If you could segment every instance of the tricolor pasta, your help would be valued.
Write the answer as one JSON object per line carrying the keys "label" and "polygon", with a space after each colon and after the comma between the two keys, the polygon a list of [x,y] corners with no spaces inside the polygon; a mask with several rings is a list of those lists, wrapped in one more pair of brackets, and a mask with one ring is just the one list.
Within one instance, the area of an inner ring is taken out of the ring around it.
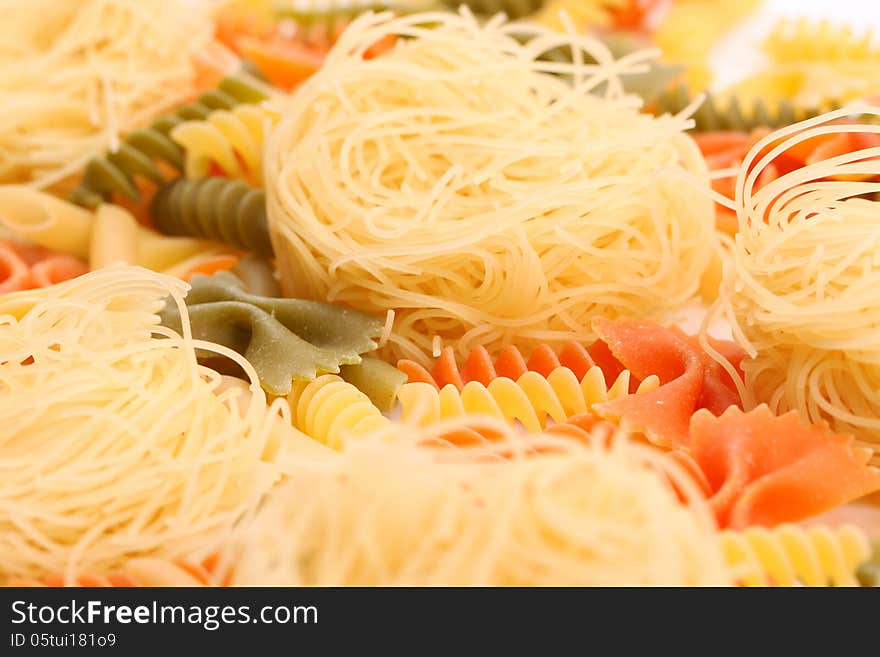
{"label": "tricolor pasta", "polygon": [[880,580],[879,514],[880,456],[880,132],[878,45],[869,31],[793,17],[775,25],[762,45],[770,67],[725,89],[720,75],[708,93],[716,59],[741,64],[720,37],[759,3],[698,0],[108,0],[0,2],[0,586],[873,586]]}

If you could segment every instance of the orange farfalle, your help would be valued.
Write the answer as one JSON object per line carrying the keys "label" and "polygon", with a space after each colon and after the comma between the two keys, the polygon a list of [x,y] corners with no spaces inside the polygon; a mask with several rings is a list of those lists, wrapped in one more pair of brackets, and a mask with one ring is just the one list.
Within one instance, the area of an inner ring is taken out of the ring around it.
{"label": "orange farfalle", "polygon": [[[643,433],[650,442],[662,447],[682,447],[688,445],[690,417],[700,408],[719,413],[731,405],[741,406],[742,402],[733,382],[723,369],[700,348],[696,338],[675,329],[665,328],[653,323],[626,319],[618,320],[599,319],[594,322],[594,328],[617,360],[639,380],[655,374],[660,380],[660,387],[650,392],[637,395],[632,394],[595,405],[593,410],[603,417],[621,423],[630,430]],[[742,358],[742,352],[733,343],[713,340],[712,345],[724,354],[737,366]]]}
{"label": "orange farfalle", "polygon": [[764,404],[749,412],[733,407],[717,417],[706,411],[698,411],[691,420],[689,449],[676,455],[682,461],[692,460],[708,488],[709,503],[722,527],[741,528],[754,525],[772,526],[784,522],[795,522],[824,512],[880,489],[880,470],[867,465],[872,451],[852,446],[853,436],[834,433],[824,424],[805,425],[794,411],[781,416],[775,416]]}
{"label": "orange farfalle", "polygon": [[49,286],[82,275],[88,271],[88,267],[82,262],[71,256],[57,253],[42,247],[23,244],[10,240],[0,240],[0,294]]}

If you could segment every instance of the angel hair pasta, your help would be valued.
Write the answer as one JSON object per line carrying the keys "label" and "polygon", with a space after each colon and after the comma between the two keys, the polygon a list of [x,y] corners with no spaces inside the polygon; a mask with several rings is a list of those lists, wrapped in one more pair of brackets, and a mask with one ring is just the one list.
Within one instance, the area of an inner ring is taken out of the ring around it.
{"label": "angel hair pasta", "polygon": [[[138,268],[113,266],[40,291],[21,292],[0,298],[0,417],[4,418],[0,441],[0,581],[7,578],[114,571],[134,557],[187,558],[212,550],[241,513],[258,500],[281,474],[276,459],[284,453],[287,422],[277,419],[284,402],[268,403],[249,364],[232,351],[159,327],[157,313],[170,293],[185,316],[183,281]],[[250,378],[252,385],[226,385],[220,374],[196,364],[195,348],[215,350],[238,361]]]}
{"label": "angel hair pasta", "polygon": [[[763,172],[780,155],[824,134],[859,133],[867,137],[880,134],[880,124],[835,122],[853,110],[840,110],[779,130],[756,143],[743,162],[736,185],[736,208],[739,225],[732,265],[726,273],[722,297],[737,340],[750,356],[743,363],[747,401],[766,402],[777,415],[794,408],[808,421],[828,420],[837,432],[856,434],[858,446],[873,448],[875,463],[880,452],[880,277],[880,202],[865,197],[880,191],[880,147],[870,146],[806,164],[757,189],[756,182]],[[880,107],[858,107],[867,117],[880,116]]]}
{"label": "angel hair pasta", "polygon": [[[498,439],[467,449],[428,447],[422,442],[474,424],[473,416],[418,429],[395,423],[350,443],[343,452],[320,459],[295,457],[290,478],[269,495],[251,523],[243,524],[234,577],[238,585],[514,585],[718,585],[730,582],[713,523],[692,482],[666,455],[619,437],[607,448],[549,434],[524,435],[508,425],[485,420],[480,426]],[[681,504],[679,493],[692,504]]]}
{"label": "angel hair pasta", "polygon": [[[641,51],[616,60],[599,40],[493,19],[482,25],[465,10],[459,14],[430,12],[396,19],[387,14],[361,16],[344,32],[320,71],[300,87],[268,147],[265,170],[270,230],[286,295],[328,300],[380,315],[394,309],[396,322],[383,354],[425,362],[435,337],[457,341],[463,356],[478,343],[493,349],[514,341],[521,346],[593,339],[589,321],[596,316],[659,314],[692,298],[713,256],[713,212],[705,164],[694,143],[682,133],[689,123],[681,116],[654,117],[638,112],[640,100],[623,92],[619,74],[639,68],[651,55]],[[405,36],[389,54],[365,62],[361,55],[374,43],[393,34]],[[576,53],[573,63],[540,61],[537,56],[563,44]]]}
{"label": "angel hair pasta", "polygon": [[119,144],[119,133],[145,124],[157,114],[191,98],[200,69],[222,72],[236,63],[214,39],[212,22],[204,9],[182,0],[156,0],[147,4],[136,0],[34,0],[26,2],[0,0],[3,25],[0,47],[0,182],[25,182],[44,188],[66,179],[109,146],[114,151]]}

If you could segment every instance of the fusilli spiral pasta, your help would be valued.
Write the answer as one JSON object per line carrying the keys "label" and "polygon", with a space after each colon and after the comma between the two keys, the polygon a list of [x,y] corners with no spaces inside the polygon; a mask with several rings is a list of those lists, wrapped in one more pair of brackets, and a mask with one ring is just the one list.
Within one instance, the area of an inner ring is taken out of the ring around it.
{"label": "fusilli spiral pasta", "polygon": [[160,188],[150,206],[150,214],[157,228],[166,234],[207,238],[253,251],[261,255],[272,255],[272,247],[268,232],[265,191],[253,188],[239,180],[230,180],[219,177],[193,179],[178,179]]}
{"label": "fusilli spiral pasta", "polygon": [[262,154],[264,141],[270,129],[279,119],[279,113],[267,105],[244,104],[233,108],[216,110],[203,120],[186,121],[174,127],[170,134],[171,138],[185,150],[185,175],[190,178],[199,178],[207,176],[213,164],[219,167],[227,178],[243,179],[252,186],[262,186]]}
{"label": "fusilli spiral pasta", "polygon": [[327,374],[308,382],[295,382],[292,390],[287,397],[291,407],[293,424],[296,428],[318,441],[334,449],[341,449],[347,436],[356,437],[381,428],[390,422],[369,399],[366,395],[353,385],[335,375]]}
{"label": "fusilli spiral pasta", "polygon": [[430,372],[421,364],[405,359],[398,362],[398,368],[408,375],[410,382],[420,381],[433,384],[438,390],[450,383],[460,390],[471,380],[487,385],[499,376],[515,380],[527,372],[532,371],[546,376],[559,367],[565,367],[571,370],[578,379],[582,379],[595,364],[587,349],[579,343],[571,341],[558,353],[546,344],[538,345],[526,359],[522,351],[513,344],[503,350],[493,359],[486,348],[481,346],[474,347],[461,365],[456,362],[455,351],[452,346],[445,347]]}
{"label": "fusilli spiral pasta", "polygon": [[173,128],[184,121],[206,119],[213,110],[229,109],[243,103],[255,103],[266,99],[265,87],[253,78],[240,74],[221,81],[217,89],[201,94],[196,101],[182,106],[174,112],[158,117],[148,128],[135,130],[128,134],[117,150],[91,160],[87,164],[81,181],[70,197],[73,202],[92,209],[102,202],[110,200],[114,192],[129,200],[136,201],[141,198],[135,182],[135,177],[142,177],[158,185],[165,183],[166,177],[156,163],[163,163],[177,170],[182,170],[184,165],[184,152],[169,136]]}
{"label": "fusilli spiral pasta", "polygon": [[[498,377],[486,385],[473,381],[467,383],[460,391],[452,383],[438,390],[429,383],[417,382],[403,385],[398,394],[402,410],[402,418],[423,425],[442,419],[471,414],[487,415],[512,422],[518,421],[529,431],[540,431],[545,427],[548,417],[555,422],[562,422],[575,415],[590,412],[591,405],[627,395],[629,391],[630,372],[624,371],[611,386],[606,386],[604,374],[599,367],[592,367],[580,381],[570,369],[559,366],[545,377],[536,372],[527,372],[515,380],[505,377]],[[649,392],[660,384],[656,376],[645,378],[638,388],[637,394]]]}
{"label": "fusilli spiral pasta", "polygon": [[805,528],[785,523],[772,529],[761,527],[751,527],[739,532],[726,530],[719,535],[728,565],[738,573],[739,581],[748,586],[792,586],[798,584],[809,586],[857,586],[856,569],[870,554],[869,543],[863,531],[849,524],[835,529],[820,525]]}

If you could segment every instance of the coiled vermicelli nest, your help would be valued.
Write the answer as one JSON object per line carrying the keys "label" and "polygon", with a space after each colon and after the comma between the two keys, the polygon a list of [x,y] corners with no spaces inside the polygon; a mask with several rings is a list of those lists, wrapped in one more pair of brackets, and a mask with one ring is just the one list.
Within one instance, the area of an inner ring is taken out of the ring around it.
{"label": "coiled vermicelli nest", "polygon": [[[836,121],[850,113],[844,109],[777,131],[756,144],[743,163],[737,186],[739,225],[733,265],[726,278],[723,294],[736,336],[752,357],[744,362],[745,389],[755,402],[766,402],[778,414],[795,408],[807,421],[828,421],[837,431],[855,434],[862,445],[880,452],[880,203],[871,196],[880,189],[880,147],[867,147],[804,166],[757,190],[754,185],[762,170],[779,154],[819,135],[846,132],[880,134],[880,126],[868,123],[842,124]],[[867,116],[880,115],[879,108],[860,108]]]}
{"label": "coiled vermicelli nest", "polygon": [[[560,34],[536,26],[530,38],[523,38],[524,27],[493,20],[483,26],[467,12],[421,14],[417,17],[364,16],[353,23],[330,53],[322,69],[300,88],[268,147],[266,166],[270,226],[285,294],[333,301],[378,315],[394,309],[397,319],[384,355],[424,360],[435,337],[457,341],[463,355],[478,343],[494,350],[515,340],[519,346],[593,339],[591,320],[597,316],[658,315],[682,305],[695,294],[714,251],[712,200],[697,188],[708,184],[704,161],[684,130],[684,117],[654,117],[638,112],[639,100],[623,92],[619,76],[650,55],[639,52],[615,61],[605,46],[594,38]],[[598,64],[545,62],[538,57],[549,49],[563,45],[587,53]],[[366,61],[360,55],[372,44],[394,34],[405,36],[391,53]],[[547,72],[565,72],[567,80]]]}

